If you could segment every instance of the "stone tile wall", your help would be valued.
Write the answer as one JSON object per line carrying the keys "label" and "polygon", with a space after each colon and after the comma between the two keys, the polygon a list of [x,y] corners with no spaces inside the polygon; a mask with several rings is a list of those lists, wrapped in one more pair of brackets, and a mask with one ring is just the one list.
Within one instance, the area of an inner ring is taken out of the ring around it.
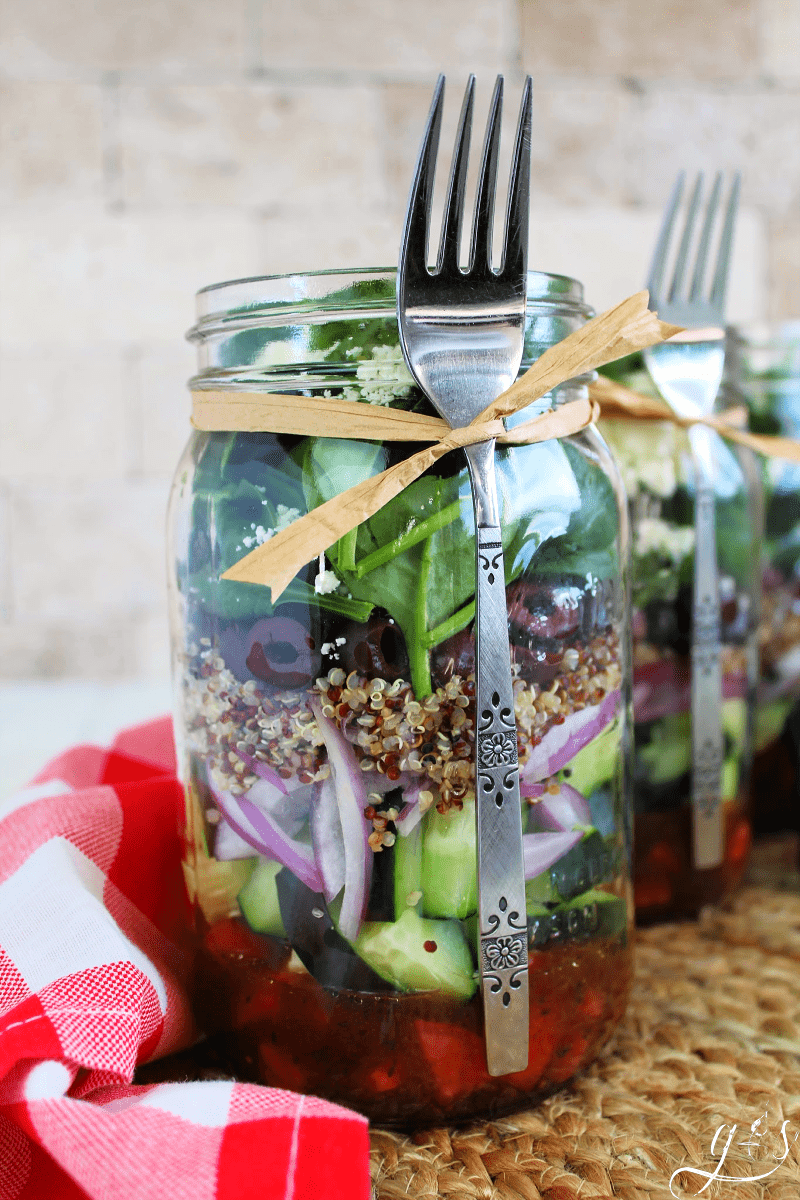
{"label": "stone tile wall", "polygon": [[164,589],[164,509],[172,467],[185,441],[192,352],[182,337],[193,318],[193,292],[203,284],[242,275],[394,262],[410,173],[437,70],[452,79],[444,140],[451,138],[466,73],[478,73],[483,112],[495,71],[505,72],[515,105],[523,70],[535,75],[531,265],[577,275],[598,309],[642,285],[664,198],[678,169],[743,169],[745,180],[730,298],[732,317],[800,315],[800,0],[657,0],[649,6],[622,0],[276,0],[71,0],[0,0],[0,677],[161,678],[168,671]]}

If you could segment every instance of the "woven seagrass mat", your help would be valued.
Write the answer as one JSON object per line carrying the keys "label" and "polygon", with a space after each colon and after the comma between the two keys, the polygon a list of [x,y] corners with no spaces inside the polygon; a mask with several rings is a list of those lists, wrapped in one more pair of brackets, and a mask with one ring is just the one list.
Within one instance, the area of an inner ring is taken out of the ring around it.
{"label": "woven seagrass mat", "polygon": [[[723,908],[707,910],[698,922],[666,925],[638,931],[635,982],[626,1018],[596,1063],[574,1083],[527,1113],[457,1130],[433,1129],[410,1135],[372,1130],[374,1200],[581,1200],[619,1196],[620,1200],[660,1200],[700,1194],[722,1200],[800,1200],[800,893],[748,886]],[[730,1180],[709,1182],[734,1125],[736,1130],[720,1171]],[[691,1167],[697,1174],[680,1174],[670,1181],[678,1167]]]}

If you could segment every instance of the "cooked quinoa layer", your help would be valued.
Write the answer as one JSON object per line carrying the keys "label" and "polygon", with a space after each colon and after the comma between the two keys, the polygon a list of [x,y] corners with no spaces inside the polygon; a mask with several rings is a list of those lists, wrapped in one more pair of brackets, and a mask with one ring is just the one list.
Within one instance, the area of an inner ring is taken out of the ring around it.
{"label": "cooked quinoa layer", "polygon": [[[258,781],[252,762],[262,761],[284,778],[306,784],[325,779],[329,772],[323,740],[308,700],[314,695],[321,699],[323,713],[336,723],[352,746],[363,772],[376,774],[375,796],[379,801],[390,783],[408,774],[425,777],[426,793],[421,799],[425,808],[434,802],[441,812],[474,796],[474,676],[455,676],[420,701],[403,679],[390,683],[334,667],[309,690],[273,691],[254,681],[239,682],[208,639],[190,648],[184,684],[188,751],[203,760],[213,787],[241,795]],[[558,676],[545,688],[522,679],[515,663],[514,693],[520,765],[552,725],[563,723],[571,713],[599,703],[621,684],[618,637],[612,630],[594,637],[586,647],[566,649]]]}

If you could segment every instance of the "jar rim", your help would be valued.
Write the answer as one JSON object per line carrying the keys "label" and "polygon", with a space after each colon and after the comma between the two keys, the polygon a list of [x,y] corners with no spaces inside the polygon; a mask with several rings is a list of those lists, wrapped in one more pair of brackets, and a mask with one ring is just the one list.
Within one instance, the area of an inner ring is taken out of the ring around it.
{"label": "jar rim", "polygon": [[[394,307],[396,267],[366,267],[362,268],[342,268],[239,278],[206,285],[196,293],[197,321],[187,334],[189,341],[201,340],[221,324],[228,326],[232,322],[285,324],[288,315],[319,307],[326,312],[356,307],[371,310]],[[527,274],[527,297],[529,306],[544,305],[549,309],[554,305],[589,316],[594,312],[584,301],[583,284],[567,275],[530,270]]]}

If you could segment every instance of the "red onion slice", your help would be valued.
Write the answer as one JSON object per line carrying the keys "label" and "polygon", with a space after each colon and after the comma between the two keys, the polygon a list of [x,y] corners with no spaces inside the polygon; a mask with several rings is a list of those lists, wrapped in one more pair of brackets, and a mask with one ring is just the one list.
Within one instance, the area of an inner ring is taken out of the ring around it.
{"label": "red onion slice", "polygon": [[235,796],[229,792],[218,792],[212,788],[212,793],[221,811],[233,830],[259,853],[283,864],[302,882],[316,893],[323,890],[323,880],[316,864],[312,847],[289,836],[272,817],[246,796]]}
{"label": "red onion slice", "polygon": [[404,803],[395,824],[399,836],[407,836],[419,823],[424,815],[419,806],[420,793],[431,784],[426,774],[420,776],[411,776],[411,781],[404,789],[403,799]]}
{"label": "red onion slice", "polygon": [[289,785],[294,781],[284,779],[273,767],[256,757],[237,751],[238,756],[245,764],[248,770],[260,778],[274,785],[276,789],[285,795],[292,789]]}
{"label": "red onion slice", "polygon": [[569,785],[562,783],[556,793],[544,792],[543,797],[530,811],[529,825],[543,832],[556,832],[573,831],[576,826],[589,826],[593,824],[590,806],[581,793]]}
{"label": "red onion slice", "polygon": [[321,784],[317,802],[312,806],[310,818],[310,831],[316,862],[323,880],[323,893],[327,902],[333,901],[345,885],[345,845],[335,785],[330,777]]}
{"label": "red onion slice", "polygon": [[220,861],[229,861],[246,859],[254,857],[254,848],[235,831],[224,816],[220,813],[214,841],[214,857]]}
{"label": "red onion slice", "polygon": [[582,830],[571,832],[548,832],[528,834],[523,835],[523,851],[525,880],[533,879],[549,868],[583,838]]}
{"label": "red onion slice", "polygon": [[344,850],[345,882],[338,924],[341,935],[351,942],[355,939],[359,931],[366,907],[372,864],[371,852],[367,839],[372,828],[363,815],[367,802],[366,782],[352,748],[335,724],[323,714],[321,704],[315,697],[310,703],[326,746],[339,810]]}
{"label": "red onion slice", "polygon": [[599,705],[578,710],[566,718],[563,724],[551,726],[537,745],[531,749],[529,757],[521,768],[520,776],[526,790],[524,794],[531,795],[527,789],[533,784],[549,777],[566,766],[579,751],[596,737],[614,719],[621,704],[620,692],[616,690],[607,694]]}

